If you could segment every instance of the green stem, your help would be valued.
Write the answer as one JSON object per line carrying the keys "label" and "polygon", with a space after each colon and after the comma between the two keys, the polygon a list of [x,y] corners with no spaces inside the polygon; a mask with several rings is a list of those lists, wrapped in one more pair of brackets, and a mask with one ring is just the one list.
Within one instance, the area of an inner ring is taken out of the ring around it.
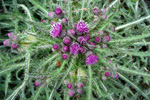
{"label": "green stem", "polygon": [[91,66],[88,66],[89,72],[89,79],[88,92],[88,100],[91,100],[92,88],[92,73]]}

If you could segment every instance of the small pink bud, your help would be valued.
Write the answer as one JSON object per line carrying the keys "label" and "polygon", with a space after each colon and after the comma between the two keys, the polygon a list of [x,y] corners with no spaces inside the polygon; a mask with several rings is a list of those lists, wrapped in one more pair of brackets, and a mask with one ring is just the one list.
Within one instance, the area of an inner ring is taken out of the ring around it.
{"label": "small pink bud", "polygon": [[86,52],[85,51],[84,47],[80,47],[80,48],[79,52],[82,53]]}
{"label": "small pink bud", "polygon": [[101,30],[99,31],[100,35],[104,35],[104,31]]}
{"label": "small pink bud", "polygon": [[18,45],[17,44],[13,44],[11,45],[12,49],[17,49],[18,47]]}
{"label": "small pink bud", "polygon": [[100,37],[96,37],[95,40],[96,43],[98,43],[102,40],[101,39]]}
{"label": "small pink bud", "polygon": [[117,79],[119,76],[119,74],[117,72],[114,78]]}
{"label": "small pink bud", "polygon": [[110,76],[110,72],[105,72],[105,76]]}
{"label": "small pink bud", "polygon": [[69,83],[67,86],[68,89],[71,89],[72,87],[72,83]]}
{"label": "small pink bud", "polygon": [[99,11],[98,7],[94,7],[93,12],[94,14],[98,14],[98,9]]}
{"label": "small pink bud", "polygon": [[12,32],[8,33],[8,37],[11,37],[12,33],[10,33]]}
{"label": "small pink bud", "polygon": [[116,30],[114,26],[112,29],[114,32]]}
{"label": "small pink bud", "polygon": [[62,56],[63,60],[65,60],[69,57],[68,56],[67,54],[63,54]]}
{"label": "small pink bud", "polygon": [[107,48],[107,44],[104,44],[102,45],[105,50]]}
{"label": "small pink bud", "polygon": [[110,60],[108,60],[108,63],[112,64],[112,61]]}
{"label": "small pink bud", "polygon": [[70,29],[69,31],[68,29],[68,35],[70,36],[74,35],[72,36],[75,36],[75,30],[74,29]]}
{"label": "small pink bud", "polygon": [[55,12],[56,15],[61,15],[62,13],[62,9],[60,7],[56,7]]}
{"label": "small pink bud", "polygon": [[83,87],[83,83],[81,82],[80,82],[77,84],[78,88],[82,88]]}
{"label": "small pink bud", "polygon": [[53,12],[49,12],[48,15],[52,20],[55,16],[55,13]]}
{"label": "small pink bud", "polygon": [[7,39],[3,41],[3,45],[6,46],[11,46],[12,43],[10,39]]}
{"label": "small pink bud", "polygon": [[102,11],[101,12],[104,14],[106,13],[106,9],[104,8],[100,10]]}
{"label": "small pink bud", "polygon": [[36,80],[34,84],[37,88],[41,83],[41,81],[40,80]]}
{"label": "small pink bud", "polygon": [[52,25],[53,25],[57,22],[52,21],[51,24]]}
{"label": "small pink bud", "polygon": [[11,37],[10,37],[13,41],[17,41],[18,39],[17,35],[11,35]]}
{"label": "small pink bud", "polygon": [[41,20],[41,23],[45,23],[46,21],[45,20]]}
{"label": "small pink bud", "polygon": [[107,19],[107,16],[106,15],[102,15],[101,17],[103,20]]}
{"label": "small pink bud", "polygon": [[67,18],[63,18],[62,21],[63,24],[67,24],[68,21]]}
{"label": "small pink bud", "polygon": [[116,66],[113,68],[116,70],[118,70],[118,67]]}
{"label": "small pink bud", "polygon": [[58,44],[54,44],[53,47],[54,51],[55,50],[59,49],[59,45]]}
{"label": "small pink bud", "polygon": [[82,89],[78,88],[80,89],[77,89],[77,92],[80,94],[82,94]]}
{"label": "small pink bud", "polygon": [[66,44],[62,49],[63,52],[67,52],[69,48]]}
{"label": "small pink bud", "polygon": [[68,94],[68,95],[72,97],[73,95],[74,97],[75,91],[74,89],[73,89],[69,89]]}
{"label": "small pink bud", "polygon": [[66,44],[70,44],[71,43],[71,39],[68,37],[64,37],[63,41],[65,45]]}
{"label": "small pink bud", "polygon": [[111,36],[107,35],[103,37],[103,43],[106,43],[110,41],[110,37]]}

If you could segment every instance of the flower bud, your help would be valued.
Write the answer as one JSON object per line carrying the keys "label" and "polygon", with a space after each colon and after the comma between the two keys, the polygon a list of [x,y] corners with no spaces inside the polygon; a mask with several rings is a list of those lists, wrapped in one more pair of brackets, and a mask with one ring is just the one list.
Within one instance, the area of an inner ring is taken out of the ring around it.
{"label": "flower bud", "polygon": [[62,9],[60,7],[56,7],[55,12],[56,15],[61,15],[62,13]]}
{"label": "flower bud", "polygon": [[67,18],[63,18],[62,21],[63,24],[67,24],[68,21]]}
{"label": "flower bud", "polygon": [[59,45],[58,44],[54,44],[53,47],[54,50],[58,50],[59,49]]}
{"label": "flower bud", "polygon": [[110,72],[105,72],[105,76],[108,76],[106,77],[110,76]]}
{"label": "flower bud", "polygon": [[49,12],[48,15],[52,20],[55,16],[55,13],[53,12]]}
{"label": "flower bud", "polygon": [[67,52],[69,48],[66,44],[63,48],[62,46],[62,51],[65,52]]}
{"label": "flower bud", "polygon": [[34,84],[37,88],[41,83],[41,81],[40,80],[36,80]]}
{"label": "flower bud", "polygon": [[103,43],[106,43],[110,41],[110,37],[111,36],[107,35],[103,37]]}
{"label": "flower bud", "polygon": [[65,60],[69,57],[68,56],[67,54],[63,54],[62,56],[63,60]]}
{"label": "flower bud", "polygon": [[12,37],[10,36],[14,33],[9,32],[8,35],[8,37]]}
{"label": "flower bud", "polygon": [[100,30],[99,33],[100,35],[104,35],[104,31]]}
{"label": "flower bud", "polygon": [[41,23],[45,23],[46,21],[45,20],[41,20]]}
{"label": "flower bud", "polygon": [[18,45],[17,44],[13,44],[11,45],[12,49],[17,49],[18,47]]}
{"label": "flower bud", "polygon": [[100,10],[102,11],[101,12],[104,14],[106,13],[106,9],[104,8]]}
{"label": "flower bud", "polygon": [[77,92],[80,94],[82,94],[82,89],[78,88],[80,89],[77,89]]}
{"label": "flower bud", "polygon": [[71,30],[68,30],[67,34],[70,36],[75,36],[75,30],[73,29],[69,29]]}
{"label": "flower bud", "polygon": [[11,46],[12,43],[10,39],[7,39],[3,41],[3,45],[6,46]]}
{"label": "flower bud", "polygon": [[68,95],[72,97],[72,95],[73,97],[75,93],[75,89],[69,89],[68,94]]}
{"label": "flower bud", "polygon": [[114,26],[112,29],[112,31],[115,31],[116,30]]}
{"label": "flower bud", "polygon": [[97,10],[99,10],[98,7],[94,7],[93,12],[93,13],[97,15],[99,11]]}
{"label": "flower bud", "polygon": [[101,39],[100,37],[96,37],[95,40],[96,43],[98,43],[102,40]]}
{"label": "flower bud", "polygon": [[65,45],[66,44],[70,44],[71,43],[71,39],[68,37],[64,37],[63,41]]}
{"label": "flower bud", "polygon": [[80,47],[79,53],[80,52],[81,53],[85,53],[86,49],[85,51],[84,47]]}
{"label": "flower bud", "polygon": [[106,15],[102,15],[101,17],[104,21],[105,19],[106,21],[107,17]]}
{"label": "flower bud", "polygon": [[80,82],[77,84],[78,88],[82,88],[83,87],[83,83],[81,82]]}
{"label": "flower bud", "polygon": [[107,44],[103,44],[102,46],[105,50],[107,48]]}
{"label": "flower bud", "polygon": [[67,86],[68,89],[71,89],[73,87],[72,84],[73,83],[69,83]]}

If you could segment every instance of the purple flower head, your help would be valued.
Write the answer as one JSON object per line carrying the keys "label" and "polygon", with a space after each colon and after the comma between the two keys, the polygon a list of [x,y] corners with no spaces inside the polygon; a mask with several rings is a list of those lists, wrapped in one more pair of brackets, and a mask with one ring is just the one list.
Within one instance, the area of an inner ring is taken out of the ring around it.
{"label": "purple flower head", "polygon": [[69,57],[68,56],[67,54],[63,54],[62,56],[63,60],[65,60]]}
{"label": "purple flower head", "polygon": [[10,31],[8,34],[8,37],[11,37],[12,33]]}
{"label": "purple flower head", "polygon": [[69,48],[66,44],[62,49],[63,52],[67,52]]}
{"label": "purple flower head", "polygon": [[98,9],[99,11],[98,7],[94,7],[93,12],[94,14],[98,14]]}
{"label": "purple flower head", "polygon": [[18,47],[18,45],[17,44],[13,44],[11,45],[12,49],[17,49]]}
{"label": "purple flower head", "polygon": [[73,29],[69,29],[71,30],[68,30],[67,34],[70,36],[75,36],[75,30]]}
{"label": "purple flower head", "polygon": [[63,41],[65,45],[66,44],[70,44],[71,43],[71,39],[68,37],[64,37]]}
{"label": "purple flower head", "polygon": [[82,33],[85,32],[87,33],[88,32],[88,28],[84,21],[79,21],[77,24],[77,28],[76,26],[77,30],[78,31]]}
{"label": "purple flower head", "polygon": [[82,36],[78,39],[80,40],[80,44],[81,44],[85,45],[87,42],[88,40],[89,39],[83,36]]}
{"label": "purple flower head", "polygon": [[56,15],[61,15],[62,13],[62,9],[60,7],[56,7],[55,12]]}
{"label": "purple flower head", "polygon": [[10,39],[7,39],[3,41],[3,45],[6,46],[11,46],[12,42],[11,43]]}
{"label": "purple flower head", "polygon": [[110,76],[110,72],[105,72],[105,76]]}
{"label": "purple flower head", "polygon": [[54,50],[56,50],[60,47],[59,46],[58,44],[54,44],[53,47]]}
{"label": "purple flower head", "polygon": [[40,83],[36,82],[33,84],[37,87],[40,85],[38,84]]}
{"label": "purple flower head", "polygon": [[73,97],[75,93],[75,89],[69,89],[68,94],[68,95],[72,97],[72,95]]}
{"label": "purple flower head", "polygon": [[70,45],[70,53],[73,54],[77,55],[80,49],[80,45],[76,43],[74,43]]}
{"label": "purple flower head", "polygon": [[98,61],[98,56],[96,55],[91,55],[86,58],[86,63],[88,63],[88,65],[93,65],[97,63]]}
{"label": "purple flower head", "polygon": [[82,53],[86,52],[85,51],[84,47],[80,47],[80,48],[79,52]]}
{"label": "purple flower head", "polygon": [[72,87],[72,83],[69,83],[67,86],[68,89],[71,89]]}
{"label": "purple flower head", "polygon": [[58,37],[60,34],[62,30],[62,24],[60,23],[55,23],[52,25],[52,29],[50,31],[51,34],[50,35],[54,38]]}
{"label": "purple flower head", "polygon": [[110,37],[111,36],[107,35],[103,37],[103,43],[106,43],[110,41]]}
{"label": "purple flower head", "polygon": [[82,94],[82,89],[78,88],[80,89],[77,89],[77,92],[80,94]]}
{"label": "purple flower head", "polygon": [[100,37],[96,37],[95,40],[96,44],[97,43],[101,41],[101,38]]}

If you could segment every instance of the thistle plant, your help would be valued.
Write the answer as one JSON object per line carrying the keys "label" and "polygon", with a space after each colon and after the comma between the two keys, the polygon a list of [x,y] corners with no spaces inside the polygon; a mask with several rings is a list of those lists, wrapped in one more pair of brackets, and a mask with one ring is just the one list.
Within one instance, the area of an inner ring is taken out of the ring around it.
{"label": "thistle plant", "polygon": [[149,90],[150,76],[150,68],[149,70],[150,62],[150,52],[149,47],[150,27],[149,29],[150,20],[149,7],[147,6],[150,2],[146,2],[143,0],[68,0],[42,0],[44,1],[36,0],[18,0],[20,1],[12,0],[6,1],[2,0],[3,12],[0,17],[0,25],[1,29],[0,34],[1,49],[0,60],[0,92],[1,94],[0,99],[13,100],[81,100],[132,100],[149,100],[150,96]]}

